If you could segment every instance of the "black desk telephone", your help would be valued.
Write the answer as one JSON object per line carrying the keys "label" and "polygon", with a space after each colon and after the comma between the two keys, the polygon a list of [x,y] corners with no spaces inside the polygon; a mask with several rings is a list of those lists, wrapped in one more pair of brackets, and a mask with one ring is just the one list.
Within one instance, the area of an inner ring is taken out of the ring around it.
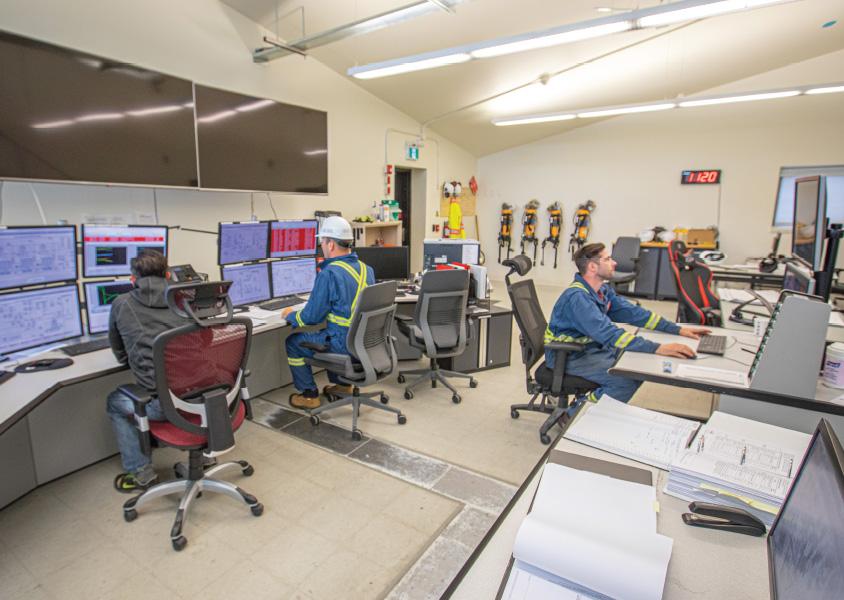
{"label": "black desk telephone", "polygon": [[179,283],[192,282],[199,282],[204,280],[194,269],[191,264],[184,264],[182,265],[176,265],[169,268],[170,277],[171,281]]}

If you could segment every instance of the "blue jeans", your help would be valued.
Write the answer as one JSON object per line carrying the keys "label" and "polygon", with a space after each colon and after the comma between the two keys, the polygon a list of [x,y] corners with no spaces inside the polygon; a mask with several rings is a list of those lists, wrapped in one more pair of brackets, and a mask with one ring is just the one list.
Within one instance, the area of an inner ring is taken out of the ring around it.
{"label": "blue jeans", "polygon": [[601,386],[593,392],[596,398],[600,398],[603,394],[607,394],[618,401],[628,402],[641,385],[640,381],[614,375],[607,372],[615,363],[617,356],[614,351],[597,348],[584,351],[578,356],[569,358],[566,367],[566,373],[579,376]]}
{"label": "blue jeans", "polygon": [[[139,432],[134,422],[134,405],[131,399],[119,390],[115,390],[108,395],[107,402],[107,412],[112,422],[121,459],[124,470],[131,473],[136,473],[151,462],[150,457],[142,453],[139,437]],[[152,421],[163,421],[165,418],[158,399],[154,399],[146,405],[147,417]]]}
{"label": "blue jeans", "polygon": [[[302,343],[306,342],[329,346],[327,352],[336,353],[347,353],[344,337],[341,343],[337,343],[327,330],[313,332],[299,332],[291,334],[285,341],[289,367],[295,388],[301,393],[308,392],[314,396],[318,395],[318,388],[315,382],[311,366],[305,363],[306,358],[311,359],[316,351],[303,347]],[[328,372],[328,378],[330,382],[335,384],[340,383],[338,376],[332,372]]]}

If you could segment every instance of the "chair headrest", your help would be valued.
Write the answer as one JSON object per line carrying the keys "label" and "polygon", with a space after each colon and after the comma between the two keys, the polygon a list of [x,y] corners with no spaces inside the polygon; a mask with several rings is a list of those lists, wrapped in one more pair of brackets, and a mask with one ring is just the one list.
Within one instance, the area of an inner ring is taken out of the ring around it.
{"label": "chair headrest", "polygon": [[517,256],[504,260],[502,264],[514,271],[519,275],[522,276],[526,275],[532,268],[532,261],[527,255],[518,255]]}
{"label": "chair headrest", "polygon": [[202,327],[206,327],[230,322],[233,316],[233,307],[228,292],[233,282],[227,281],[218,281],[216,282],[189,282],[172,284],[168,286],[166,293],[166,300],[170,309],[183,318],[189,318]]}

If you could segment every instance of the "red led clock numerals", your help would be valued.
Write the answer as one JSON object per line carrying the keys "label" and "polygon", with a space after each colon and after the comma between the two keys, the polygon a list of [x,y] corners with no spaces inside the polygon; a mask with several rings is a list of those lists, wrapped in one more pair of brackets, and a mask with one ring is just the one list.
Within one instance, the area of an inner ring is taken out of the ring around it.
{"label": "red led clock numerals", "polygon": [[720,181],[721,170],[687,170],[682,172],[681,181],[682,184],[718,184]]}

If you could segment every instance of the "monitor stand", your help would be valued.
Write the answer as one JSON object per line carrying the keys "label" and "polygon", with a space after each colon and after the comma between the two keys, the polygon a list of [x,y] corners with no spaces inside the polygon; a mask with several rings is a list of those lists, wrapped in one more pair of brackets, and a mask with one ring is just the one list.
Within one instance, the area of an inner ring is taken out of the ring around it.
{"label": "monitor stand", "polygon": [[839,243],[843,233],[842,228],[842,224],[830,224],[827,230],[826,236],[829,240],[826,249],[823,270],[815,272],[815,294],[828,301],[830,294],[838,251]]}

